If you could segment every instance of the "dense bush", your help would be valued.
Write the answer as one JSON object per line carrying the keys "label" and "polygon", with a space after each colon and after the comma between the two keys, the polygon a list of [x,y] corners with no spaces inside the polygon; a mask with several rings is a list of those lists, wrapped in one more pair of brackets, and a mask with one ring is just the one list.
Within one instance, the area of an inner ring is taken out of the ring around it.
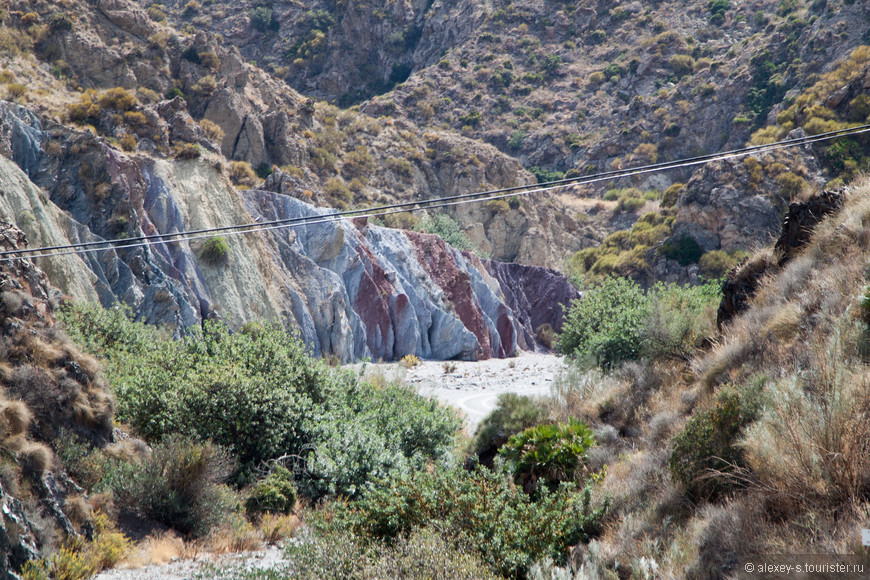
{"label": "dense bush", "polygon": [[534,175],[539,183],[548,183],[565,179],[565,173],[560,171],[550,170],[536,166],[532,166],[527,169]]}
{"label": "dense bush", "polygon": [[139,510],[148,517],[184,534],[201,535],[219,523],[231,507],[232,499],[227,489],[220,485],[232,471],[232,465],[228,455],[221,449],[209,443],[200,443],[192,439],[173,435],[155,446],[151,455],[139,462],[121,463],[114,469],[107,472],[107,479],[102,484],[112,491],[116,504]]}
{"label": "dense bush", "polygon": [[737,444],[745,426],[754,419],[754,411],[741,405],[741,398],[736,392],[727,391],[720,394],[713,408],[695,414],[687,423],[683,430],[672,438],[673,447],[668,464],[672,477],[684,486],[687,494],[693,499],[715,499],[734,487],[736,480],[723,475],[745,466],[742,449]]}
{"label": "dense bush", "polygon": [[568,548],[598,532],[606,504],[597,510],[591,510],[589,488],[578,494],[574,486],[565,484],[553,491],[542,488],[535,500],[514,485],[508,474],[479,467],[471,472],[458,468],[440,470],[433,473],[419,471],[410,477],[393,479],[371,491],[359,501],[345,507],[339,506],[335,518],[338,524],[345,526],[361,537],[387,540],[409,535],[416,530],[429,528],[435,530],[454,547],[472,547],[486,564],[498,573],[508,577],[523,577],[532,563],[547,556],[563,562]]}
{"label": "dense bush", "polygon": [[653,358],[687,358],[694,347],[713,331],[714,313],[720,297],[719,283],[713,282],[697,286],[682,286],[675,284],[658,284],[646,292],[635,282],[622,278],[606,278],[602,283],[587,290],[581,299],[573,301],[567,314],[557,344],[557,351],[608,369],[623,361],[636,360],[645,356]]}
{"label": "dense bush", "polygon": [[[621,230],[608,235],[598,247],[586,248],[575,253],[570,260],[570,270],[572,275],[581,281],[588,282],[602,276],[639,276],[649,268],[646,257],[651,247],[670,236],[674,218],[658,212],[648,212],[641,216],[630,230]],[[654,192],[643,193],[636,189],[631,188],[624,190],[609,190],[604,195],[605,200],[621,200],[625,198],[639,201],[642,206],[645,198],[652,197]]]}
{"label": "dense bush", "polygon": [[682,266],[686,266],[698,262],[704,252],[702,248],[694,238],[688,236],[684,236],[675,240],[664,243],[659,247],[658,252],[663,257],[676,261]]}
{"label": "dense bush", "polygon": [[483,465],[492,466],[493,459],[501,446],[512,436],[543,421],[547,415],[543,405],[528,397],[512,393],[505,393],[498,396],[496,408],[484,418],[477,428],[470,450],[477,456]]}
{"label": "dense bush", "polygon": [[117,418],[133,426],[146,440],[158,442],[175,433],[213,441],[236,455],[239,465],[232,478],[238,482],[247,481],[260,462],[292,454],[305,466],[297,480],[299,489],[316,498],[329,492],[355,497],[370,479],[408,470],[450,457],[458,421],[454,412],[397,385],[377,388],[357,381],[351,374],[339,374],[308,355],[305,347],[296,337],[276,327],[249,326],[245,331],[232,333],[219,323],[207,323],[181,340],[173,340],[153,327],[131,322],[123,309],[104,310],[93,306],[80,306],[67,309],[61,316],[71,336],[88,349],[107,358],[105,369],[113,386],[118,406]]}
{"label": "dense bush", "polygon": [[344,387],[334,391],[324,405],[325,409],[312,423],[311,442],[312,453],[309,457],[306,476],[299,481],[299,489],[312,498],[334,493],[354,498],[363,493],[368,482],[395,474],[406,474],[434,463],[440,464],[452,457],[454,438],[459,422],[454,411],[442,407],[436,402],[420,396],[410,387],[391,385],[376,388],[370,385],[345,379]]}
{"label": "dense bush", "polygon": [[268,476],[254,485],[250,491],[250,494],[245,503],[246,510],[249,514],[270,513],[279,513],[288,514],[292,512],[296,504],[296,494],[291,472],[278,464]]}
{"label": "dense bush", "polygon": [[251,23],[256,30],[263,32],[270,30],[277,30],[280,24],[279,21],[274,18],[273,10],[267,6],[259,6],[252,9],[250,13]]}
{"label": "dense bush", "polygon": [[650,300],[650,311],[645,323],[642,335],[643,344],[642,351],[643,356],[655,359],[677,359],[688,361],[694,352],[706,339],[715,333],[716,311],[721,300],[721,285],[716,279],[703,284],[694,286],[683,286],[676,284],[657,284],[647,293]]}
{"label": "dense bush", "polygon": [[623,278],[607,278],[599,285],[585,292],[581,299],[573,301],[563,323],[563,328],[557,343],[557,350],[563,354],[581,358],[589,357],[599,366],[610,368],[620,361],[638,359],[641,353],[641,340],[644,323],[649,313],[649,303],[642,288],[631,280]]}

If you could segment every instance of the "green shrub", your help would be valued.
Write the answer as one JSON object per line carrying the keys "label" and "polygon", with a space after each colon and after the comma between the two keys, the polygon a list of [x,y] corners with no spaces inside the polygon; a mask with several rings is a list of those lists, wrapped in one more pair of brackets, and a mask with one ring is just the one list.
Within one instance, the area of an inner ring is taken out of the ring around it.
{"label": "green shrub", "polygon": [[858,122],[865,122],[870,116],[870,95],[862,94],[856,97],[849,103],[850,115],[850,120]]}
{"label": "green shrub", "polygon": [[595,44],[600,44],[607,40],[607,35],[606,31],[600,29],[596,29],[589,34],[588,38],[590,43]]}
{"label": "green shrub", "polygon": [[338,524],[347,527],[360,537],[391,540],[425,528],[435,530],[455,548],[469,547],[476,551],[485,564],[497,573],[507,577],[523,577],[533,562],[545,557],[564,562],[568,548],[599,533],[601,519],[607,508],[606,502],[598,511],[590,509],[591,487],[578,494],[574,486],[566,484],[551,492],[544,486],[535,500],[514,485],[509,475],[479,467],[470,472],[460,468],[440,470],[433,473],[418,471],[408,478],[392,479],[375,488],[358,501],[343,508],[339,506],[335,518]]}
{"label": "green shrub", "polygon": [[563,180],[565,176],[564,172],[552,170],[548,170],[537,166],[527,168],[537,179],[539,183],[545,183]]}
{"label": "green shrub", "polygon": [[165,22],[167,19],[167,15],[161,8],[158,4],[151,4],[147,9],[147,13],[152,20],[156,22]]}
{"label": "green shrub", "polygon": [[213,71],[218,71],[220,67],[220,59],[214,52],[209,51],[197,53],[201,64],[209,68]]}
{"label": "green shrub", "polygon": [[717,25],[721,25],[725,19],[725,14],[731,7],[730,0],[709,0],[708,5],[708,10],[710,14],[710,22]]}
{"label": "green shrub", "polygon": [[490,466],[497,451],[511,436],[537,424],[546,418],[546,412],[543,405],[528,397],[512,393],[505,393],[499,395],[495,409],[486,416],[478,426],[470,450],[479,457],[481,463]]}
{"label": "green shrub", "polygon": [[745,426],[755,419],[755,411],[741,406],[741,397],[735,391],[726,391],[718,395],[714,408],[696,413],[689,419],[682,431],[673,437],[671,453],[668,464],[673,479],[684,486],[689,498],[712,500],[733,489],[736,480],[721,475],[733,472],[735,468],[745,467],[743,453],[738,442]]}
{"label": "green shrub", "polygon": [[522,146],[525,139],[527,135],[524,131],[516,130],[511,133],[511,134],[508,140],[508,145],[511,149],[515,151],[519,150]]}
{"label": "green shrub", "polygon": [[643,289],[631,280],[623,278],[607,278],[601,284],[586,291],[582,298],[573,301],[564,319],[562,332],[558,338],[557,349],[560,353],[574,357],[591,359],[598,366],[609,368],[622,361],[638,359],[640,355],[643,326],[649,312],[649,303]]}
{"label": "green shrub", "polygon": [[454,412],[401,386],[376,387],[356,381],[352,375],[336,373],[308,355],[306,346],[296,337],[278,327],[264,326],[231,333],[223,325],[209,322],[176,341],[154,328],[132,322],[124,309],[105,310],[94,306],[76,306],[65,309],[60,315],[71,337],[89,351],[105,357],[104,368],[117,400],[117,418],[133,427],[144,439],[156,443],[175,433],[215,442],[233,453],[240,462],[231,479],[243,484],[263,462],[286,455],[298,455],[304,467],[295,477],[299,491],[315,498],[333,492],[351,497],[360,493],[371,478],[406,473],[430,463],[439,463],[451,457],[458,421]]}
{"label": "green shrub", "polygon": [[586,461],[588,449],[594,445],[594,439],[589,426],[571,417],[568,423],[537,425],[511,437],[501,449],[499,453],[507,459],[515,481],[528,493],[537,493],[539,481],[552,490],[563,482],[576,481]]}
{"label": "green shrub", "polygon": [[417,394],[411,387],[392,385],[380,387],[348,381],[344,387],[335,391],[327,402],[327,409],[311,421],[310,447],[314,450],[308,457],[306,477],[299,480],[298,488],[309,497],[332,495],[356,497],[365,491],[372,481],[387,477],[407,475],[428,465],[439,466],[452,457],[459,420],[454,411]]}
{"label": "green shrub", "polygon": [[296,503],[296,493],[291,472],[283,467],[277,465],[266,478],[256,483],[251,490],[245,504],[246,510],[249,515],[265,513],[278,513],[289,514],[294,510]]}
{"label": "green shrub", "polygon": [[685,191],[685,185],[681,183],[674,183],[665,190],[662,196],[661,203],[661,207],[674,207],[676,204],[680,195]]}
{"label": "green shrub", "polygon": [[186,143],[178,148],[175,154],[175,157],[180,160],[189,160],[198,159],[202,153],[200,147],[194,143]]}
{"label": "green shrub", "polygon": [[256,184],[258,178],[256,173],[249,163],[245,161],[230,161],[230,180],[237,186],[252,186]]}
{"label": "green shrub", "polygon": [[644,325],[642,356],[654,359],[677,359],[689,362],[696,348],[701,346],[707,338],[714,335],[716,331],[716,314],[721,298],[721,284],[717,279],[704,284],[691,286],[682,286],[678,284],[657,284],[647,293],[650,300],[650,311]]}
{"label": "green shrub", "polygon": [[205,241],[200,250],[200,258],[207,264],[213,266],[223,266],[228,263],[230,252],[230,248],[225,238],[221,236],[215,236]]}
{"label": "green shrub", "polygon": [[105,109],[112,109],[123,112],[132,110],[138,103],[137,99],[132,93],[121,87],[115,87],[107,90],[100,94],[98,101],[99,106]]}
{"label": "green shrub", "polygon": [[217,81],[213,75],[206,75],[197,80],[197,81],[191,88],[192,92],[199,95],[210,95],[217,89]]}
{"label": "green shrub", "polygon": [[466,126],[477,127],[480,123],[482,119],[482,114],[478,111],[472,111],[458,118],[461,126]]}
{"label": "green shrub", "polygon": [[623,278],[606,278],[602,283],[585,291],[581,299],[573,301],[563,323],[563,329],[558,339],[557,350],[562,353],[608,369],[623,361],[649,357],[656,359],[688,359],[693,349],[715,330],[715,311],[721,296],[720,284],[716,281],[697,286],[682,286],[675,284],[658,284],[646,293],[636,282]]}
{"label": "green shrub", "polygon": [[54,34],[61,34],[72,30],[73,26],[73,22],[70,16],[64,13],[54,13],[49,18],[48,22],[50,31]]}
{"label": "green shrub", "polygon": [[342,179],[339,177],[332,177],[324,185],[324,191],[330,206],[344,209],[348,208],[353,199],[353,194]]}
{"label": "green shrub", "polygon": [[703,254],[698,262],[700,274],[708,278],[723,278],[739,261],[739,255],[733,255],[721,250],[712,250]]}
{"label": "green shrub", "polygon": [[616,207],[616,210],[620,212],[635,212],[642,208],[647,203],[642,197],[638,197],[628,194],[624,194],[619,197]]}
{"label": "green shrub", "polygon": [[263,32],[270,30],[276,30],[279,26],[279,22],[274,19],[273,11],[270,7],[264,6],[259,6],[252,9],[250,15],[252,25],[257,30]]}
{"label": "green shrub", "polygon": [[455,220],[446,214],[437,214],[423,220],[419,226],[419,230],[430,234],[434,234],[439,236],[447,243],[459,250],[474,250],[474,247],[468,237]]}
{"label": "green shrub", "polygon": [[171,435],[155,446],[151,455],[146,460],[119,465],[117,469],[110,471],[103,485],[112,491],[115,502],[119,505],[140,510],[145,515],[184,534],[202,535],[221,522],[232,507],[226,491],[220,484],[232,472],[232,463],[225,451],[209,443],[200,443],[182,436]]}
{"label": "green shrub", "polygon": [[181,57],[186,60],[195,64],[200,64],[199,54],[195,46],[192,44],[181,53]]}
{"label": "green shrub", "polygon": [[680,54],[672,56],[668,63],[671,70],[678,76],[683,76],[692,72],[693,72],[695,63],[693,58],[690,55]]}
{"label": "green shrub", "polygon": [[6,94],[8,99],[14,100],[19,98],[28,92],[26,85],[19,83],[10,83],[6,85]]}

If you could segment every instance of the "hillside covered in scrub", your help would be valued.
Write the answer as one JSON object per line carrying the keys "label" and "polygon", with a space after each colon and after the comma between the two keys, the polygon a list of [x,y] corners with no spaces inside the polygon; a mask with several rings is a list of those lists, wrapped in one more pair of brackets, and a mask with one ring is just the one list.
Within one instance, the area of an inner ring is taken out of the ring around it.
{"label": "hillside covered in scrub", "polygon": [[[574,579],[729,578],[742,557],[759,553],[837,553],[868,561],[859,539],[870,505],[870,381],[870,143],[866,132],[706,163],[529,193],[535,185],[862,127],[870,120],[870,4],[848,0],[561,1],[327,0],[7,0],[0,10],[0,577],[79,580],[111,568],[280,545],[281,560],[270,570],[246,570],[226,561],[199,572],[213,578],[449,578]],[[476,361],[555,351],[568,367],[545,398],[506,394],[472,433],[457,411],[426,397],[389,370],[437,360],[449,388],[455,360]],[[338,214],[507,188],[509,198],[343,219]],[[228,231],[239,224],[270,225],[244,233]],[[53,246],[52,256],[26,253]]]}

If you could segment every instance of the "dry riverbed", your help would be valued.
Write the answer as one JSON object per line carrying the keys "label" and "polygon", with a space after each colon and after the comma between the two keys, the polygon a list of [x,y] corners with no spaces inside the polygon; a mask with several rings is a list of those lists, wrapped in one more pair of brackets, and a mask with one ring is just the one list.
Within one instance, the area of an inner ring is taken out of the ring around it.
{"label": "dry riverbed", "polygon": [[548,395],[555,378],[565,367],[564,358],[549,354],[523,353],[518,357],[507,359],[493,359],[475,362],[451,361],[423,361],[415,367],[407,369],[396,363],[380,364],[354,365],[367,376],[381,376],[387,380],[401,380],[413,387],[424,396],[436,398],[456,408],[465,414],[468,428],[472,433],[476,426],[495,406],[498,395],[502,393],[516,393],[531,396]]}

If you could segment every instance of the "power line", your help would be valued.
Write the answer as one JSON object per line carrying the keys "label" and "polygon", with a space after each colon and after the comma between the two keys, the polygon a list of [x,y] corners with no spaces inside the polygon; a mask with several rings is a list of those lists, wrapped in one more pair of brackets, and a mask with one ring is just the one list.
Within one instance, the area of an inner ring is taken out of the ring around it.
{"label": "power line", "polygon": [[219,233],[234,235],[259,231],[266,231],[332,222],[350,218],[377,217],[397,213],[427,210],[543,192],[575,185],[582,185],[668,170],[701,165],[711,162],[743,157],[759,152],[769,152],[813,143],[840,137],[870,132],[870,124],[835,131],[762,145],[756,145],[728,151],[627,169],[617,170],[542,183],[537,186],[525,185],[416,201],[394,203],[370,208],[291,218],[161,234],[153,234],[134,237],[6,251],[0,252],[0,262],[22,259],[52,257],[114,249],[128,249],[166,243],[198,240]]}

